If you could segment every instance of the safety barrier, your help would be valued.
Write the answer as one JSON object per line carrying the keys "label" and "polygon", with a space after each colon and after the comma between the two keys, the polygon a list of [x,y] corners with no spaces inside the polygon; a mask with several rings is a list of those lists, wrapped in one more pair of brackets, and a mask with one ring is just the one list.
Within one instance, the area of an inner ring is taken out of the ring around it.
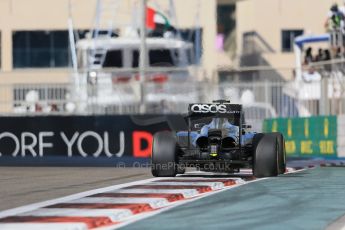
{"label": "safety barrier", "polygon": [[294,157],[310,157],[314,158],[318,157],[325,158],[330,158],[343,157],[345,156],[344,152],[345,146],[343,142],[345,132],[342,126],[345,124],[345,117],[329,116],[313,116],[315,117],[301,118],[288,118],[266,119],[263,124],[263,130],[266,132],[282,132],[285,138],[285,145],[287,156]]}
{"label": "safety barrier", "polygon": [[0,165],[41,165],[80,166],[84,165],[89,166],[121,166],[145,163],[150,159],[153,134],[158,131],[167,130],[187,129],[183,117],[176,115],[140,115],[136,116],[124,115],[114,115],[110,116],[44,116],[22,117],[1,117],[0,122]]}
{"label": "safety barrier", "polygon": [[[0,117],[0,165],[86,166],[110,166],[119,167],[148,165],[151,152],[153,134],[158,131],[167,130],[186,130],[187,128],[184,117],[180,115],[113,115],[91,116],[44,116],[10,117]],[[266,119],[263,123],[263,131],[268,132],[282,132],[286,140],[286,152],[289,157],[314,157],[330,158],[345,157],[345,116],[316,116],[307,118],[288,118]]]}

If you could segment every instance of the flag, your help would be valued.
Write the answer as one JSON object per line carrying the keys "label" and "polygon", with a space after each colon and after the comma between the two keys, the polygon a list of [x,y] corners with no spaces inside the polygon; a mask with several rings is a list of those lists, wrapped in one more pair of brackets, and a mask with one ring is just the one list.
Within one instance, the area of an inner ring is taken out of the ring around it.
{"label": "flag", "polygon": [[164,27],[162,28],[167,29],[171,26],[169,21],[167,17],[163,14],[160,12],[159,12],[152,8],[148,7],[147,6],[146,13],[146,25],[148,29],[154,30],[158,27]]}

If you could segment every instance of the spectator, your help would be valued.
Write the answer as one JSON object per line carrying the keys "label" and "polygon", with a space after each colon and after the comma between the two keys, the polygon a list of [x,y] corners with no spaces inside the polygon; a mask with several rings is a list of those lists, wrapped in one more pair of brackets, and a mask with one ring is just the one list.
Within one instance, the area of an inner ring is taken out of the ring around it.
{"label": "spectator", "polygon": [[343,58],[342,57],[342,52],[341,47],[338,47],[335,54],[334,58],[337,59]]}
{"label": "spectator", "polygon": [[302,75],[303,78],[305,82],[307,82],[320,81],[321,79],[321,75],[317,72],[313,66],[310,66],[308,69],[308,71],[305,71]]}
{"label": "spectator", "polygon": [[312,62],[313,60],[312,52],[312,48],[310,47],[308,47],[306,51],[305,57],[304,60],[304,64],[306,65]]}
{"label": "spectator", "polygon": [[332,53],[335,55],[337,52],[338,47],[340,47],[344,46],[344,22],[345,16],[339,9],[337,4],[333,4],[328,13],[325,25],[326,30],[330,32],[331,45],[332,49]]}
{"label": "spectator", "polygon": [[35,112],[43,112],[43,110],[42,106],[38,103],[36,103],[35,106]]}
{"label": "spectator", "polygon": [[53,103],[52,105],[51,103],[51,112],[58,112],[59,110],[57,104]]}
{"label": "spectator", "polygon": [[344,27],[344,15],[339,9],[337,4],[334,4],[330,9],[330,10],[328,13],[327,18],[325,24],[325,28],[329,31],[338,30]]}
{"label": "spectator", "polygon": [[[324,52],[323,61],[327,61],[331,60],[331,58],[330,51],[327,49],[325,49]],[[331,71],[332,67],[331,64],[326,64],[324,67],[326,71]]]}
{"label": "spectator", "polygon": [[327,61],[331,60],[331,58],[330,51],[327,49],[325,49],[324,52],[323,61]]}
{"label": "spectator", "polygon": [[316,62],[323,61],[324,55],[324,53],[323,49],[319,48],[318,50],[318,54],[316,56],[314,60]]}

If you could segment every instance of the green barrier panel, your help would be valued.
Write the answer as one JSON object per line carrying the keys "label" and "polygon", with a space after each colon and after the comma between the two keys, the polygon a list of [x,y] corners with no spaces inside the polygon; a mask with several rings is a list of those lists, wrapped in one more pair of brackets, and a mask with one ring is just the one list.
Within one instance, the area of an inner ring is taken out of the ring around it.
{"label": "green barrier panel", "polygon": [[316,116],[318,117],[298,118],[288,118],[266,119],[263,124],[263,128],[264,132],[280,132],[284,135],[286,143],[285,142],[287,156],[298,157],[337,157],[337,120],[336,116]]}

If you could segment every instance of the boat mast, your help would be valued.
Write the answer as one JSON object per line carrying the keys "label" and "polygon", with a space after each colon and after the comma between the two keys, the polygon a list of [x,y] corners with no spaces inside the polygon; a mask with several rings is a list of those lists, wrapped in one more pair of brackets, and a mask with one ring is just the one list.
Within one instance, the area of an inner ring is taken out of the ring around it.
{"label": "boat mast", "polygon": [[69,0],[68,5],[68,27],[69,39],[70,47],[72,62],[72,66],[75,73],[77,73],[78,72],[77,61],[76,49],[74,33],[73,22],[72,13],[72,9],[71,0]]}
{"label": "boat mast", "polygon": [[144,88],[145,76],[147,64],[147,56],[146,35],[146,14],[147,0],[141,0],[140,3],[141,16],[140,25],[140,54],[139,65],[140,85],[140,111],[141,113],[145,112],[145,101]]}
{"label": "boat mast", "polygon": [[200,59],[201,53],[200,49],[201,45],[200,43],[201,39],[200,29],[201,30],[200,18],[201,2],[200,0],[197,0],[197,5],[196,16],[195,22],[196,20],[195,26],[196,30],[195,31],[195,55],[195,63],[199,68],[200,66]]}

